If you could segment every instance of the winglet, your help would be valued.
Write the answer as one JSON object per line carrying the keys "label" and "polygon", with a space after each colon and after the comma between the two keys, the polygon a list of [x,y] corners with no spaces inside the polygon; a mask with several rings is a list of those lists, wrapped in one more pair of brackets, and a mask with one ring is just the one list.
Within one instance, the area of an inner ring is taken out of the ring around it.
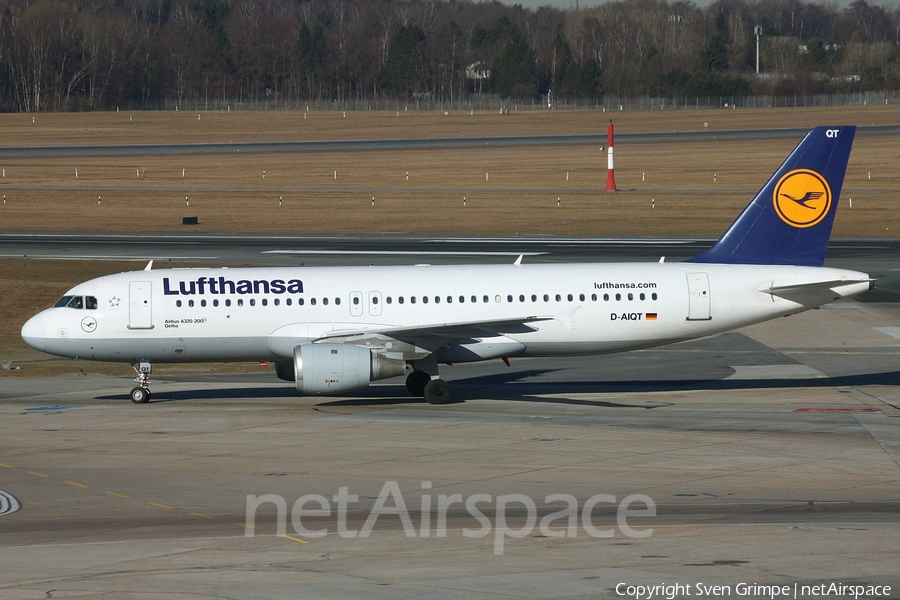
{"label": "winglet", "polygon": [[514,263],[515,266],[520,266],[522,262],[523,258],[524,255],[519,255],[515,262]]}
{"label": "winglet", "polygon": [[146,271],[150,271],[152,270],[153,260],[150,260],[146,267],[143,269]]}
{"label": "winglet", "polygon": [[856,127],[852,126],[830,126],[813,128],[804,138],[721,238],[707,251],[686,262],[705,263],[819,266],[823,264],[845,175]]}

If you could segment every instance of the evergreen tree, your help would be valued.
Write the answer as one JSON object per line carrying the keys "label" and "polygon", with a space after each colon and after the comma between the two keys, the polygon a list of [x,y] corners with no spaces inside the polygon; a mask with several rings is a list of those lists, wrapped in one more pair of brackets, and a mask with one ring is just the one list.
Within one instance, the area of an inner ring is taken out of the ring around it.
{"label": "evergreen tree", "polygon": [[381,91],[401,96],[409,97],[419,91],[421,86],[420,76],[425,40],[425,34],[420,28],[414,25],[402,26],[391,40],[387,58],[377,77],[377,85]]}

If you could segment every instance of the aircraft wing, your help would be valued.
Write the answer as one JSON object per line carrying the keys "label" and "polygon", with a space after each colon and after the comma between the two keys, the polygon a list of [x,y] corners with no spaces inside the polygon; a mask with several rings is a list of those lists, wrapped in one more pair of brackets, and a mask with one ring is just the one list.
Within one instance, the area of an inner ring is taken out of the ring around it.
{"label": "aircraft wing", "polygon": [[450,323],[439,323],[407,327],[399,326],[395,327],[373,328],[362,330],[337,330],[324,335],[316,341],[358,343],[368,338],[377,337],[382,339],[389,338],[422,346],[422,341],[428,339],[439,342],[438,347],[457,340],[502,335],[508,333],[523,333],[535,330],[529,324],[555,319],[549,316],[526,316],[522,317],[497,320],[470,321]]}

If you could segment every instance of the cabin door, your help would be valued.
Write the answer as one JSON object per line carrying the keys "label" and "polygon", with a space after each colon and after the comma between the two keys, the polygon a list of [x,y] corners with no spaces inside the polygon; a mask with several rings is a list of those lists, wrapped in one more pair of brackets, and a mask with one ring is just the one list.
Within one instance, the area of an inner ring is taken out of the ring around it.
{"label": "cabin door", "polygon": [[689,312],[686,320],[711,320],[709,282],[707,273],[688,273],[687,278],[689,297]]}
{"label": "cabin door", "polygon": [[151,282],[147,281],[131,281],[129,289],[129,329],[153,329],[152,316],[151,291],[152,289]]}

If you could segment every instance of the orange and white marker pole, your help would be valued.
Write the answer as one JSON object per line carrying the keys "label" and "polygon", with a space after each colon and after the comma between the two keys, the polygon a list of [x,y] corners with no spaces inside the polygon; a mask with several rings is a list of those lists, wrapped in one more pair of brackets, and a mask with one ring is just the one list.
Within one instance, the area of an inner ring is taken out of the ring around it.
{"label": "orange and white marker pole", "polygon": [[608,176],[607,180],[606,191],[617,191],[614,176],[614,161],[613,157],[614,153],[613,151],[614,143],[614,128],[611,118],[608,127],[608,148],[607,152],[608,156]]}

